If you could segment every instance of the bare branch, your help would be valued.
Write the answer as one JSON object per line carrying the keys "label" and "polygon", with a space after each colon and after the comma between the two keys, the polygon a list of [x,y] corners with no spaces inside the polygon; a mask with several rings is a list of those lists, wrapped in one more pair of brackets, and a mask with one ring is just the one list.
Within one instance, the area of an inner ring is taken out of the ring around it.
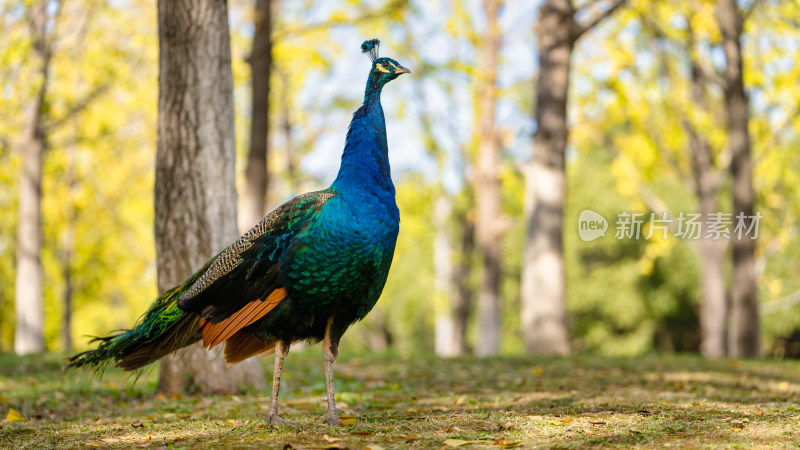
{"label": "bare branch", "polygon": [[72,105],[68,111],[60,118],[50,121],[43,126],[48,130],[52,130],[59,127],[84,110],[96,99],[106,92],[109,88],[109,84],[105,83],[94,89],[81,100]]}
{"label": "bare branch", "polygon": [[318,23],[313,23],[296,27],[284,29],[279,29],[273,32],[272,37],[273,42],[289,35],[298,35],[310,32],[316,30],[333,26],[352,25],[380,18],[393,13],[407,6],[409,0],[393,0],[377,10],[367,11],[362,14],[355,17],[330,20]]}
{"label": "bare branch", "polygon": [[578,38],[586,32],[598,25],[601,21],[608,17],[612,14],[626,2],[626,0],[616,0],[609,8],[604,11],[600,13],[595,17],[590,20],[585,24],[578,24],[577,31],[574,37],[576,39]]}
{"label": "bare branch", "polygon": [[709,63],[707,60],[700,58],[696,58],[694,62],[699,70],[699,74],[707,81],[713,84],[724,88],[725,84],[724,80]]}
{"label": "bare branch", "polygon": [[741,17],[742,23],[746,22],[747,20],[754,12],[763,2],[763,0],[753,0],[753,1],[749,7],[742,11],[742,13]]}
{"label": "bare branch", "polygon": [[760,315],[763,316],[782,312],[800,303],[800,290],[797,290],[781,299],[774,301],[761,303]]}
{"label": "bare branch", "polygon": [[787,133],[793,129],[792,124],[794,120],[800,117],[800,104],[799,102],[793,112],[789,115],[783,124],[777,128],[776,132],[772,134],[772,137],[766,147],[768,148],[774,148],[780,146]]}

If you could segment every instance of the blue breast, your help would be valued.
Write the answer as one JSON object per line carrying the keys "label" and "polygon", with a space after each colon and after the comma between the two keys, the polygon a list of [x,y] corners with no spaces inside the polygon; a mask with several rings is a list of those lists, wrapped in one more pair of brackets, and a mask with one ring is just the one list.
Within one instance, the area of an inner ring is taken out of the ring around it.
{"label": "blue breast", "polygon": [[395,189],[391,180],[383,112],[379,102],[364,105],[355,113],[348,132],[339,174],[332,185],[336,195],[325,203],[304,233],[296,238],[301,244],[288,260],[282,262],[292,298],[301,307],[311,312],[334,314],[344,309],[356,311],[357,319],[363,318],[375,304],[385,284],[394,251],[399,228],[399,212],[395,200]]}

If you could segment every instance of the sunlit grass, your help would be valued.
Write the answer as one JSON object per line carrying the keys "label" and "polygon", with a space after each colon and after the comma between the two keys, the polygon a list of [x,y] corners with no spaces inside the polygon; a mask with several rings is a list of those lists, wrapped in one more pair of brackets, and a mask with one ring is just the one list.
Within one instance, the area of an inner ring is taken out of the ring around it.
{"label": "sunlit grass", "polygon": [[[424,356],[408,360],[386,355],[343,355],[336,365],[337,402],[342,414],[355,416],[356,426],[333,428],[316,423],[325,410],[322,368],[317,348],[289,354],[281,394],[282,417],[300,424],[299,429],[274,429],[264,426],[269,390],[251,390],[228,396],[155,396],[156,370],[145,372],[134,385],[132,376],[111,369],[101,380],[84,371],[60,372],[61,359],[54,356],[31,358],[0,356],[0,412],[5,419],[11,408],[22,415],[22,421],[0,423],[0,447],[18,448],[63,447],[235,447],[282,448],[289,443],[302,448],[344,447],[355,448],[438,448],[448,444],[481,447],[503,446],[583,448],[587,446],[751,446],[784,447],[800,445],[800,383],[800,364],[793,362],[720,360],[708,361],[692,356],[650,356],[638,359],[613,359],[581,356],[562,359],[538,358],[459,359],[443,360]],[[265,358],[265,376],[270,377],[271,358]]]}

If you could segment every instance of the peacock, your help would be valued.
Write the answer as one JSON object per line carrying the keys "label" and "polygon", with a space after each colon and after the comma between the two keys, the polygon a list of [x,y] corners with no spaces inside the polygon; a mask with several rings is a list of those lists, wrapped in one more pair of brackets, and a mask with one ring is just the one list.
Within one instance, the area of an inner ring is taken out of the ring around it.
{"label": "peacock", "polygon": [[162,293],[132,328],[111,336],[95,338],[96,348],[70,358],[67,367],[93,366],[100,371],[110,362],[125,370],[139,369],[178,349],[199,341],[208,349],[224,343],[224,356],[228,364],[235,364],[257,354],[274,352],[275,358],[271,401],[267,418],[268,425],[290,424],[279,416],[277,403],[283,362],[292,343],[300,341],[321,342],[328,408],[323,420],[330,425],[341,424],[335,405],[332,366],[337,357],[339,340],[351,324],[364,318],[377,302],[387,279],[399,230],[399,215],[390,169],[385,121],[380,99],[383,85],[410,71],[391,58],[378,57],[379,39],[364,41],[361,48],[371,61],[363,103],[355,112],[349,127],[337,177],[327,189],[302,194],[278,207],[231,245],[223,250],[181,284]]}

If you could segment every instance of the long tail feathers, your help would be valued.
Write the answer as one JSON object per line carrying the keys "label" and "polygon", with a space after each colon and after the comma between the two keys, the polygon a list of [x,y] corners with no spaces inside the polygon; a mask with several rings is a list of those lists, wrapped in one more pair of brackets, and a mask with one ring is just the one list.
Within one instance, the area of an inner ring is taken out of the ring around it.
{"label": "long tail feathers", "polygon": [[263,342],[244,333],[241,329],[264,316],[286,297],[286,288],[275,289],[264,301],[256,300],[223,321],[213,324],[201,318],[197,313],[183,311],[178,305],[177,299],[211,266],[212,260],[182,284],[161,294],[147,312],[141,317],[133,328],[110,336],[94,338],[91,342],[98,343],[96,348],[76,355],[69,359],[65,368],[92,366],[100,373],[111,363],[127,371],[135,370],[152,363],[166,355],[203,339],[204,347],[211,348],[225,341],[225,359],[230,366],[257,354],[274,351],[274,342]]}
{"label": "long tail feathers", "polygon": [[178,286],[162,294],[144,315],[140,318],[135,327],[112,336],[96,337],[91,341],[99,343],[96,348],[71,357],[66,368],[88,366],[94,367],[101,372],[110,362],[127,371],[137,369],[154,362],[165,355],[200,340],[202,336],[198,315],[182,311],[176,304],[183,286]]}

